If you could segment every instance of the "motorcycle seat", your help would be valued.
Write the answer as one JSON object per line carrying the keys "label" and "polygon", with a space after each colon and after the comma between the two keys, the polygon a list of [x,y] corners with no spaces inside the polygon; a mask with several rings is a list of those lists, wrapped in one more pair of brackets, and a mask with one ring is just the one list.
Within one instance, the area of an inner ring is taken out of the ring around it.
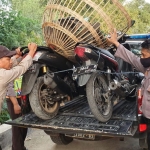
{"label": "motorcycle seat", "polygon": [[108,50],[100,49],[99,49],[101,53],[108,56],[113,59],[115,59],[115,58]]}

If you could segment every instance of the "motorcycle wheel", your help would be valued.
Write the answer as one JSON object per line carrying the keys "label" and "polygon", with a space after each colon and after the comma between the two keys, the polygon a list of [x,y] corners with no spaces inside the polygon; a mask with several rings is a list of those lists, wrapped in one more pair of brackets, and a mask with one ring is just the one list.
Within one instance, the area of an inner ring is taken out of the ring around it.
{"label": "motorcycle wheel", "polygon": [[106,96],[106,94],[108,91],[108,87],[107,80],[104,75],[99,74],[99,72],[96,72],[92,74],[87,84],[86,85],[86,92],[87,98],[89,105],[90,108],[93,114],[99,121],[104,122],[108,121],[111,118],[113,109],[112,103],[108,94]]}
{"label": "motorcycle wheel", "polygon": [[45,120],[50,119],[56,116],[58,112],[60,106],[59,102],[53,102],[53,103],[49,101],[49,94],[46,89],[47,89],[47,85],[44,84],[44,77],[38,77],[34,86],[30,94],[29,95],[29,99],[31,107],[33,111],[36,115],[37,116],[40,118]]}

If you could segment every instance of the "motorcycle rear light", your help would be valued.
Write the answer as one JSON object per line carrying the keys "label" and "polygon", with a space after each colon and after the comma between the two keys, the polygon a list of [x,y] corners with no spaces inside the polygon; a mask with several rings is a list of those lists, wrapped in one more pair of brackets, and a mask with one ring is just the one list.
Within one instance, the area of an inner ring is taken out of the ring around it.
{"label": "motorcycle rear light", "polygon": [[89,58],[85,55],[85,51],[87,53],[91,53],[91,50],[87,48],[83,47],[77,46],[74,51],[75,51],[75,54],[83,61],[87,61],[88,59]]}
{"label": "motorcycle rear light", "polygon": [[147,124],[139,124],[139,131],[141,132],[145,132],[147,129]]}
{"label": "motorcycle rear light", "polygon": [[139,89],[138,92],[138,114],[142,114],[142,100],[143,98],[141,94],[141,89]]}
{"label": "motorcycle rear light", "polygon": [[75,49],[75,54],[76,54],[80,57],[84,57],[85,48],[84,47],[80,47],[78,45]]}

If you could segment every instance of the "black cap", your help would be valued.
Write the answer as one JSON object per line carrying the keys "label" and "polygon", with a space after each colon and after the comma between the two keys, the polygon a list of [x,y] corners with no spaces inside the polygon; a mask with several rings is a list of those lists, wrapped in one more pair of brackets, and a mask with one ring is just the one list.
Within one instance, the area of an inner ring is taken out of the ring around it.
{"label": "black cap", "polygon": [[7,47],[0,45],[0,58],[7,57],[11,57],[16,54],[16,51],[10,51]]}

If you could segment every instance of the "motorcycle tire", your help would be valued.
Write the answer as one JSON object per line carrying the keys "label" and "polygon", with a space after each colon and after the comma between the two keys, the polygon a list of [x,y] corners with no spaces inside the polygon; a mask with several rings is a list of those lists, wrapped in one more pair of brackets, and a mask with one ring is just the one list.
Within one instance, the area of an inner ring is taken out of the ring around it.
{"label": "motorcycle tire", "polygon": [[43,108],[40,101],[40,91],[43,84],[44,86],[44,77],[42,76],[43,77],[38,77],[35,84],[34,85],[32,90],[30,94],[29,95],[29,99],[32,110],[36,115],[37,116],[42,119],[45,120],[51,119],[57,115],[60,105],[58,101],[57,103],[56,101],[54,109],[51,112],[51,113],[46,112]]}
{"label": "motorcycle tire", "polygon": [[[99,91],[103,88],[104,92],[106,90],[107,92],[108,88],[108,85],[106,81],[107,81],[107,80],[104,75],[100,74],[98,73],[100,72],[94,72],[91,76],[89,80],[86,85],[86,92],[87,98],[91,111],[95,117],[96,118],[101,122],[106,122],[111,118],[113,110],[113,106],[111,100],[108,101],[108,106],[106,110],[107,110],[106,113],[103,113],[100,109],[101,106],[102,108],[102,105],[97,105],[100,104],[105,104],[104,99],[101,92]],[[95,84],[96,84],[96,79],[99,79],[101,85],[97,85],[97,88]],[[99,98],[97,101],[97,97]],[[104,85],[104,87],[101,86]]]}

